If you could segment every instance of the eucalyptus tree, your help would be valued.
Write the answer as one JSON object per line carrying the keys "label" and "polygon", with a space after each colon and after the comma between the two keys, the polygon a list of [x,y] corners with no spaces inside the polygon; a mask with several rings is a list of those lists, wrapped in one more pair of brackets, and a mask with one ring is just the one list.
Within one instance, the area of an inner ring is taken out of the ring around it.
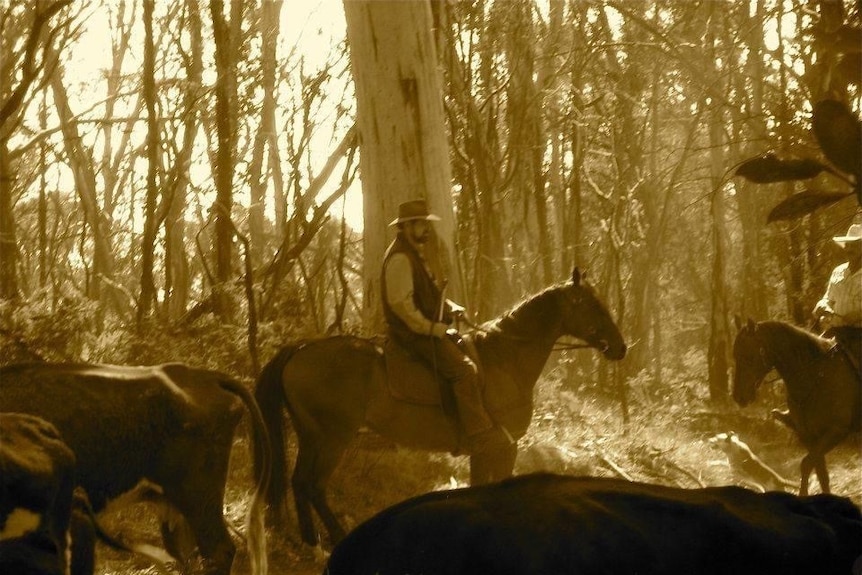
{"label": "eucalyptus tree", "polygon": [[387,223],[396,216],[399,203],[412,198],[425,197],[431,209],[442,218],[437,246],[444,269],[437,271],[450,280],[449,294],[458,295],[459,276],[447,263],[451,258],[454,223],[451,195],[451,173],[442,102],[442,88],[432,30],[432,15],[429,1],[351,0],[344,3],[352,71],[356,96],[364,213],[364,305],[367,331],[377,331],[382,325],[379,271],[387,241]]}

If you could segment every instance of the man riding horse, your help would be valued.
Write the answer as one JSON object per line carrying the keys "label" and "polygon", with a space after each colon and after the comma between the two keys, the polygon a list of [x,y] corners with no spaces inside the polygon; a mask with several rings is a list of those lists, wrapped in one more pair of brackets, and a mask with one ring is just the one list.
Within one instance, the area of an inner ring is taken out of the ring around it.
{"label": "man riding horse", "polygon": [[427,246],[433,231],[431,222],[440,220],[439,216],[429,213],[425,200],[403,202],[399,207],[398,217],[388,225],[398,227],[397,236],[388,248],[384,257],[381,286],[383,311],[390,338],[423,361],[449,384],[453,392],[462,431],[466,437],[466,447],[471,454],[495,451],[510,443],[500,426],[495,426],[484,406],[475,363],[452,339],[457,339],[457,331],[450,326],[460,307],[444,298],[444,290],[432,270],[432,263],[427,260]]}
{"label": "man riding horse", "polygon": [[[862,357],[862,224],[854,223],[849,228],[845,236],[833,236],[833,241],[841,247],[847,258],[845,262],[834,268],[823,296],[816,304],[812,313],[824,331],[822,336],[834,339],[839,350],[845,353],[862,378],[862,369],[859,364]],[[793,424],[788,411],[772,411],[777,418],[792,428]]]}
{"label": "man riding horse", "polygon": [[862,224],[857,223],[850,226],[846,235],[832,238],[844,251],[848,259],[833,270],[825,293],[812,312],[826,330],[823,336],[835,338],[837,342],[851,357],[858,369],[862,346]]}

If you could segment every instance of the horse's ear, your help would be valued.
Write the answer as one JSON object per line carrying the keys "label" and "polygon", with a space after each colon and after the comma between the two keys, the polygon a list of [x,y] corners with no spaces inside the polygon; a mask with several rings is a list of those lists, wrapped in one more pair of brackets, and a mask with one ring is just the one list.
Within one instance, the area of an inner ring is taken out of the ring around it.
{"label": "horse's ear", "polygon": [[747,328],[752,331],[753,331],[756,329],[756,325],[753,319],[749,318],[747,324]]}
{"label": "horse's ear", "polygon": [[582,277],[582,273],[581,272],[577,266],[575,266],[573,270],[572,279],[573,284],[577,286],[578,285],[579,285]]}
{"label": "horse's ear", "polygon": [[742,319],[740,315],[738,314],[734,314],[734,324],[738,332],[742,329]]}

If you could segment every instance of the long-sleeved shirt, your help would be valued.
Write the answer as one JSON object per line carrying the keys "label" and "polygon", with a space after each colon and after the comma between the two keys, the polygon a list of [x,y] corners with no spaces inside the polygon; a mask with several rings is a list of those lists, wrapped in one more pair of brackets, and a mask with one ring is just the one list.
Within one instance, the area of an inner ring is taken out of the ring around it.
{"label": "long-sleeved shirt", "polygon": [[835,315],[831,322],[833,326],[849,325],[856,326],[862,326],[862,269],[857,270],[852,274],[849,269],[849,263],[845,263],[836,267],[832,273],[825,293],[817,305],[832,311]]}
{"label": "long-sleeved shirt", "polygon": [[[413,294],[413,284],[411,263],[408,257],[402,253],[396,253],[391,256],[387,262],[385,272],[387,302],[391,308],[405,323],[413,331],[420,334],[431,334],[436,322],[424,316],[414,303]],[[443,332],[445,332],[445,325],[441,323]]]}

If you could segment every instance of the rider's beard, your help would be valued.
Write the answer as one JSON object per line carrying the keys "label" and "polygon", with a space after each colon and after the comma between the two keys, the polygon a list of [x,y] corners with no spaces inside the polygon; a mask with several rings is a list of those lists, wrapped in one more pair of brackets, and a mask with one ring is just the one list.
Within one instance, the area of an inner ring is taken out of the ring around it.
{"label": "rider's beard", "polygon": [[413,243],[421,246],[427,243],[430,239],[430,230],[425,230],[418,233],[414,231],[410,235]]}

